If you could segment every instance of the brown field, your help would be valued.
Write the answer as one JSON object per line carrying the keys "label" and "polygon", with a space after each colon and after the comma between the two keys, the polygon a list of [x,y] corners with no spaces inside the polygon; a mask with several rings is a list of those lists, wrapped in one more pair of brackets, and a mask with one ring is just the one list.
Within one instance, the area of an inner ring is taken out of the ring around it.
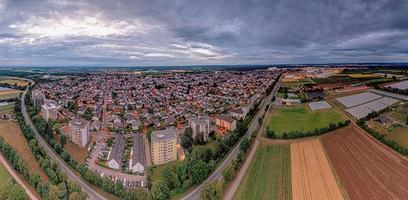
{"label": "brown field", "polygon": [[9,99],[19,97],[19,96],[21,92],[22,91],[16,90],[8,90],[4,91],[0,91],[0,100],[7,99]]}
{"label": "brown field", "polygon": [[292,194],[293,200],[322,200],[335,199],[337,200],[344,199],[339,186],[337,183],[324,151],[320,142],[318,139],[313,139],[304,141],[292,143],[290,147],[291,149],[291,162],[292,184]]}
{"label": "brown field", "polygon": [[31,151],[17,123],[10,121],[5,121],[1,120],[0,123],[0,136],[2,136],[7,143],[10,144],[27,163],[30,172],[34,172],[39,174],[43,180],[48,180],[47,176],[44,172],[39,166],[37,161]]}
{"label": "brown field", "polygon": [[323,144],[334,166],[335,170],[347,192],[350,199],[372,200],[395,199],[407,199],[408,195],[408,160],[391,149],[381,143],[354,125],[351,125],[346,128],[338,130],[331,134],[323,135],[322,140]]}
{"label": "brown field", "polygon": [[22,86],[26,86],[30,83],[29,82],[25,80],[15,79],[3,79],[5,80],[0,80],[0,83],[4,83],[2,84],[6,83],[12,85]]}
{"label": "brown field", "polygon": [[[72,158],[73,159],[80,164],[84,164],[89,154],[89,153],[86,148],[80,147],[71,141],[69,140],[67,140],[67,142],[64,146],[64,148]],[[60,136],[54,134],[54,138],[59,142],[60,140]]]}

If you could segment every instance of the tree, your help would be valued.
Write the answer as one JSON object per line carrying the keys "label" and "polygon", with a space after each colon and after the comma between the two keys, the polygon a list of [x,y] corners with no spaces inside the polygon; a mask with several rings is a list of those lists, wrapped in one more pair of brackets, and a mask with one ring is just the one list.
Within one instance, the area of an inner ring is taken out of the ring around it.
{"label": "tree", "polygon": [[79,192],[74,192],[72,193],[71,193],[68,199],[69,200],[85,200],[87,199],[87,195],[85,193]]}
{"label": "tree", "polygon": [[162,181],[159,181],[159,182],[152,190],[150,194],[151,199],[154,200],[166,200],[170,199],[170,191],[166,184]]}
{"label": "tree", "polygon": [[240,145],[240,149],[245,152],[247,151],[251,144],[251,143],[247,137],[244,137],[244,138],[241,143]]}
{"label": "tree", "polygon": [[209,172],[209,170],[211,170],[204,161],[200,160],[193,160],[190,165],[191,166],[189,169],[192,179],[195,184],[203,182],[207,176]]}
{"label": "tree", "polygon": [[179,187],[181,184],[180,179],[179,181],[178,176],[173,165],[166,165],[162,171],[161,176],[162,177],[161,179],[166,185],[170,190],[176,187]]}
{"label": "tree", "polygon": [[208,162],[214,158],[214,152],[211,148],[204,146],[195,146],[191,154],[192,159],[197,159],[205,161],[203,162]]}
{"label": "tree", "polygon": [[226,183],[228,183],[233,180],[233,179],[235,176],[235,166],[234,166],[230,164],[231,165],[229,165],[223,170],[222,174],[224,179]]}
{"label": "tree", "polygon": [[62,134],[60,138],[60,143],[62,147],[64,147],[67,141],[67,139],[66,135]]}
{"label": "tree", "polygon": [[192,146],[192,142],[191,138],[190,138],[185,135],[184,134],[181,138],[181,144],[184,149],[190,149]]}
{"label": "tree", "polygon": [[268,132],[266,133],[268,138],[270,138],[275,139],[276,137],[276,135],[274,131],[269,129],[268,127],[266,131]]}
{"label": "tree", "polygon": [[209,182],[205,183],[200,197],[201,200],[221,200],[221,187],[219,183],[218,182],[214,182],[208,183]]}
{"label": "tree", "polygon": [[27,198],[27,196],[24,190],[21,186],[16,184],[13,182],[8,182],[7,184],[2,187],[0,187],[0,199],[15,200],[26,200]]}

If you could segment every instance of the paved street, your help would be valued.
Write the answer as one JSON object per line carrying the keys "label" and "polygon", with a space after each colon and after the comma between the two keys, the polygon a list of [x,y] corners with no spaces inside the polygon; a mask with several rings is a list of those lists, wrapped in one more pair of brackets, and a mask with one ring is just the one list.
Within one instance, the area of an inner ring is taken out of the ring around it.
{"label": "paved street", "polygon": [[103,146],[103,142],[97,142],[96,146],[92,152],[91,151],[89,162],[89,169],[96,171],[99,174],[104,174],[104,176],[112,177],[112,178],[120,180],[125,180],[128,182],[135,184],[135,182],[139,182],[144,181],[142,182],[146,183],[146,176],[133,175],[129,174],[121,173],[121,172],[106,168],[101,166],[96,163],[98,155],[102,150]]}

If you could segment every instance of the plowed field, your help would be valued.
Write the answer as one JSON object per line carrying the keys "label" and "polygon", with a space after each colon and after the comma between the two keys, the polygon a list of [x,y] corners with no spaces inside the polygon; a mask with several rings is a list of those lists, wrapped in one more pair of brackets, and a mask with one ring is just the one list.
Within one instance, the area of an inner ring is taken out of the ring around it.
{"label": "plowed field", "polygon": [[341,129],[332,134],[325,135],[322,139],[323,144],[334,166],[335,170],[347,192],[350,199],[372,200],[395,199],[408,199],[408,160],[395,152],[355,126],[351,125],[346,128]]}

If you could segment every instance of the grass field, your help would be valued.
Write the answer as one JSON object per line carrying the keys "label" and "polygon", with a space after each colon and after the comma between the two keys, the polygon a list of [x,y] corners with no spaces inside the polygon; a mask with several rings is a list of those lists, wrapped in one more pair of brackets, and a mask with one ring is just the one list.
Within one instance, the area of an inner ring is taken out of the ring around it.
{"label": "grass field", "polygon": [[310,111],[303,107],[297,107],[295,108],[282,108],[278,110],[269,116],[269,122],[268,127],[272,130],[278,135],[283,132],[296,131],[311,131],[317,128],[322,128],[328,126],[331,122],[336,123],[342,121],[344,121],[344,117],[340,114],[334,109],[326,109],[322,110]]}
{"label": "grass field", "polygon": [[233,199],[241,200],[262,199],[292,199],[291,187],[290,146],[288,145],[274,145],[261,144],[256,153],[255,157],[250,166]]}
{"label": "grass field", "polygon": [[6,169],[1,163],[0,166],[0,188],[4,186],[6,184],[11,180],[11,176],[10,175]]}
{"label": "grass field", "polygon": [[8,90],[6,91],[0,91],[0,100],[9,99],[10,99],[14,98],[19,97],[20,93],[22,92],[18,90]]}
{"label": "grass field", "polygon": [[30,148],[29,148],[28,144],[21,131],[18,124],[15,122],[7,120],[8,121],[0,121],[0,136],[2,136],[6,142],[12,146],[23,159],[27,162],[30,172],[34,172],[39,174],[43,180],[48,180],[48,177],[40,167],[37,161],[32,153]]}
{"label": "grass field", "polygon": [[6,113],[10,112],[14,110],[14,103],[10,103],[10,104],[4,106],[0,106],[0,113]]}
{"label": "grass field", "polygon": [[397,127],[396,129],[391,132],[392,133],[387,134],[386,138],[390,139],[394,141],[407,148],[408,148],[408,128],[406,127]]}
{"label": "grass field", "polygon": [[390,112],[386,114],[386,115],[397,121],[401,122],[399,123],[405,123],[406,121],[407,116],[406,118],[406,116],[400,113],[393,111]]}

